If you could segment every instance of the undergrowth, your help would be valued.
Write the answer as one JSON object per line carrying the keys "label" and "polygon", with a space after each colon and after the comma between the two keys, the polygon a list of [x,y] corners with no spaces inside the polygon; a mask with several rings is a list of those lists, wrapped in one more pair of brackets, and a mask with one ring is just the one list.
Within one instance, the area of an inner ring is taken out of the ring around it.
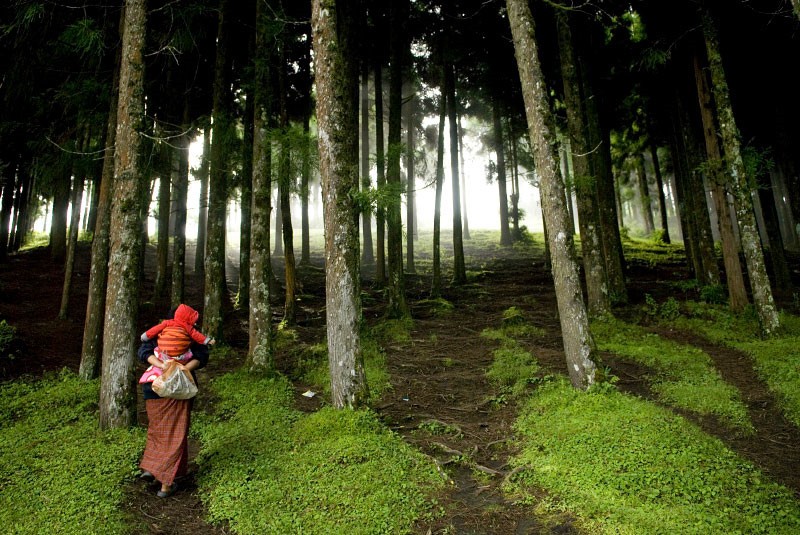
{"label": "undergrowth", "polygon": [[18,379],[0,386],[0,524],[4,533],[25,534],[55,533],[62,534],[121,534],[130,532],[130,521],[122,511],[124,483],[132,479],[137,471],[136,463],[144,445],[144,432],[140,429],[99,431],[98,424],[99,381],[86,382],[67,371],[35,381]]}
{"label": "undergrowth", "polygon": [[724,424],[744,434],[754,434],[754,428],[737,389],[724,381],[713,365],[711,358],[700,349],[664,339],[639,327],[608,317],[601,320],[593,321],[591,327],[598,349],[611,352],[644,365],[656,373],[648,378],[651,388],[664,403],[702,415],[714,415]]}
{"label": "undergrowth", "polygon": [[536,382],[540,371],[540,367],[534,355],[524,349],[517,339],[521,337],[541,335],[544,330],[527,324],[522,311],[516,307],[511,307],[503,312],[502,328],[496,329],[486,329],[481,333],[482,337],[499,342],[500,347],[493,351],[493,361],[486,373],[487,378],[505,392],[516,398],[524,394],[528,386]]}
{"label": "undergrowth", "polygon": [[443,483],[433,462],[404,443],[401,438],[386,429],[372,412],[363,410],[356,411],[325,408],[309,415],[293,410],[290,384],[283,378],[261,378],[242,372],[235,372],[216,379],[211,386],[219,399],[215,415],[201,417],[194,429],[201,439],[202,447],[198,457],[200,489],[212,521],[226,521],[238,534],[289,533],[371,534],[409,532],[417,519],[434,514],[435,504],[429,498]]}
{"label": "undergrowth", "polygon": [[741,314],[735,314],[725,308],[702,303],[687,302],[685,306],[688,314],[675,319],[673,323],[676,327],[691,330],[707,338],[713,342],[740,350],[749,355],[753,360],[757,374],[776,396],[786,416],[796,425],[800,426],[800,318],[784,313],[780,316],[782,328],[779,333],[768,339],[760,339],[757,315],[750,309]]}
{"label": "undergrowth", "polygon": [[541,386],[530,400],[516,424],[522,451],[512,462],[516,467],[506,488],[522,502],[538,502],[536,488],[544,488],[554,497],[539,503],[540,508],[551,510],[568,510],[578,516],[587,532],[617,534],[706,534],[710,533],[787,534],[800,532],[800,509],[791,492],[767,479],[751,464],[726,448],[722,442],[705,434],[691,423],[665,409],[611,389],[598,389],[587,394],[574,389],[564,379]]}

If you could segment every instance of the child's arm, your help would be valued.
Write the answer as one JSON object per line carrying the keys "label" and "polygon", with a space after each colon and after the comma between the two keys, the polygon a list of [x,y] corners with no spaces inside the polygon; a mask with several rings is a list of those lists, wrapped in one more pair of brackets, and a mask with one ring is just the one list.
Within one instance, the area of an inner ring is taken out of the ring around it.
{"label": "child's arm", "polygon": [[145,342],[149,340],[153,340],[159,334],[160,334],[167,325],[167,321],[165,321],[149,329],[141,335],[141,341]]}
{"label": "child's arm", "polygon": [[191,329],[189,333],[190,336],[194,342],[204,345],[214,344],[214,340],[213,339],[205,335],[196,329]]}

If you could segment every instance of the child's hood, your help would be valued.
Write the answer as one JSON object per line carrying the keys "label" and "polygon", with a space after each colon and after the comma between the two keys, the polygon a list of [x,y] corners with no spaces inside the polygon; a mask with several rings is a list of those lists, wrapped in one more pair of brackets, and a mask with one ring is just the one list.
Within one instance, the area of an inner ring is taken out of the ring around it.
{"label": "child's hood", "polygon": [[177,308],[174,315],[174,319],[190,326],[193,326],[199,317],[199,313],[189,306],[184,304],[180,304]]}

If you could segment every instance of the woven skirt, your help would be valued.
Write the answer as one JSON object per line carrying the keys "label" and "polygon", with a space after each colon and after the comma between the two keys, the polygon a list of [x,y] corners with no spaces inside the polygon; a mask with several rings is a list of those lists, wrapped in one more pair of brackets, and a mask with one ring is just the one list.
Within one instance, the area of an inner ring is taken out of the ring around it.
{"label": "woven skirt", "polygon": [[140,468],[153,474],[155,478],[164,485],[171,485],[177,477],[186,476],[188,465],[188,445],[187,438],[190,424],[191,400],[182,400],[164,398],[146,400],[145,404],[149,422],[145,450],[140,464]]}

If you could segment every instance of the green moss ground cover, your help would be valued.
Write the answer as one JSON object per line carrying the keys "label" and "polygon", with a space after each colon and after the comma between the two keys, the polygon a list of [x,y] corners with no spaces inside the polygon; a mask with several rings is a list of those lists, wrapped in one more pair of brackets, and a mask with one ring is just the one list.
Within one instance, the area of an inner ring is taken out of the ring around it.
{"label": "green moss ground cover", "polygon": [[758,321],[752,310],[741,314],[734,314],[724,307],[701,303],[686,302],[685,306],[687,313],[671,322],[678,328],[690,329],[716,343],[728,346],[742,351],[752,358],[758,375],[776,396],[786,416],[796,425],[800,426],[800,317],[788,314],[781,314],[782,331],[770,339],[761,339],[758,334]]}
{"label": "green moss ground cover", "polygon": [[642,364],[653,370],[655,374],[649,378],[651,388],[663,403],[703,415],[714,415],[724,424],[745,434],[752,434],[754,430],[746,407],[741,400],[739,390],[724,381],[713,365],[711,358],[700,349],[664,339],[639,327],[607,316],[607,318],[593,321],[591,327],[599,350],[608,351]]}
{"label": "green moss ground cover", "polygon": [[216,379],[212,387],[219,399],[214,416],[202,418],[195,427],[203,445],[197,463],[201,467],[200,485],[212,521],[227,521],[235,532],[242,534],[291,533],[368,534],[409,532],[416,520],[435,513],[435,504],[430,498],[443,483],[433,462],[404,443],[401,438],[387,430],[370,411],[342,411],[326,408],[311,414],[303,414],[293,409],[289,383],[283,379],[258,378],[239,371]]}
{"label": "green moss ground cover", "polygon": [[99,386],[97,381],[85,382],[69,372],[37,381],[16,380],[0,386],[0,532],[17,534],[119,534],[129,532],[132,519],[126,517],[121,508],[125,483],[133,479],[144,443],[144,432],[140,429],[99,432],[97,406]]}

